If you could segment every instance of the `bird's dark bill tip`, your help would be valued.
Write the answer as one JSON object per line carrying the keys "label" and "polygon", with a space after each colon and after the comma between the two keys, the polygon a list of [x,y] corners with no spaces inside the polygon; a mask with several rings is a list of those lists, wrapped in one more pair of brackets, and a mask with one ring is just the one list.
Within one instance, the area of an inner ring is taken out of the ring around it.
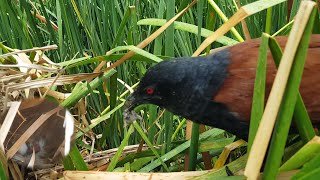
{"label": "bird's dark bill tip", "polygon": [[130,95],[129,95],[126,100],[124,105],[125,111],[126,111],[128,112],[133,110],[138,104],[138,103],[134,94],[134,93]]}
{"label": "bird's dark bill tip", "polygon": [[140,120],[143,118],[135,112],[134,109],[136,107],[139,105],[139,100],[138,102],[135,96],[135,93],[134,93],[127,97],[125,104],[124,105],[125,110],[123,112],[124,121],[124,125],[125,127],[129,124],[136,120]]}

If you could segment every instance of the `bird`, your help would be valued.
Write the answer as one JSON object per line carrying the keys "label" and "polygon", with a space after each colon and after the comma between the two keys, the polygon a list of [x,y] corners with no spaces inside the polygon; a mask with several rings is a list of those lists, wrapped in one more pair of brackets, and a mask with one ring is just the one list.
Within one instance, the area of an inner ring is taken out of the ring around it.
{"label": "bird", "polygon": [[[151,67],[141,79],[139,84],[135,91],[127,98],[125,103],[124,118],[126,122],[138,117],[134,110],[134,108],[142,104],[153,104],[165,109],[177,115],[198,123],[226,130],[240,138],[247,140],[248,136],[254,84],[260,44],[260,39],[252,39],[232,46],[228,46],[214,52],[208,56],[190,57],[181,57],[163,61]],[[320,35],[311,35],[306,62],[300,87],[300,91],[312,122],[315,123],[320,123]],[[268,97],[276,72],[276,67],[273,61],[271,53],[268,51],[267,66],[266,89],[266,98]],[[275,38],[283,50],[288,38],[284,36],[280,36]]]}

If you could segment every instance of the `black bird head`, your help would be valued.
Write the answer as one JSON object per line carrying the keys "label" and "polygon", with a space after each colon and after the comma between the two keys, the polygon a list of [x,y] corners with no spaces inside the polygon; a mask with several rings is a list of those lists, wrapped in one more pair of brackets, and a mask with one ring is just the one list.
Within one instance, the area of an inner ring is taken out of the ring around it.
{"label": "black bird head", "polygon": [[135,107],[141,104],[154,104],[164,108],[178,115],[188,118],[194,118],[205,103],[211,101],[214,95],[222,84],[227,74],[227,67],[229,62],[227,60],[227,53],[219,53],[217,54],[204,57],[184,58],[178,58],[161,62],[149,69],[141,80],[139,85],[134,93],[128,97],[126,104],[127,109],[131,110]]}

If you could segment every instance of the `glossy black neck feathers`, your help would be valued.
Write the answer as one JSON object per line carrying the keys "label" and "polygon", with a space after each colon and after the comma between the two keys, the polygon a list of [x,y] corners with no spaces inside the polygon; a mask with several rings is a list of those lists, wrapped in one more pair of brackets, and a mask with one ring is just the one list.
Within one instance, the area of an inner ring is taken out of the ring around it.
{"label": "glossy black neck feathers", "polygon": [[248,138],[249,128],[249,124],[239,119],[231,112],[229,110],[224,104],[218,103],[212,101],[205,103],[203,103],[204,107],[199,114],[194,114],[194,116],[186,117],[189,118],[195,122],[222,129],[227,131],[233,134],[242,139],[247,140]]}

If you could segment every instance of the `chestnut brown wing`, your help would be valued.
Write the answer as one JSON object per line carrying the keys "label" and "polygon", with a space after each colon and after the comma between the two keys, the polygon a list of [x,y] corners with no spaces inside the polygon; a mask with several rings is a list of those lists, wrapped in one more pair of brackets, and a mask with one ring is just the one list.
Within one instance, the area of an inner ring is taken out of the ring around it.
{"label": "chestnut brown wing", "polygon": [[[231,63],[228,68],[229,74],[218,94],[214,97],[214,101],[220,102],[226,104],[230,109],[233,112],[242,120],[247,121],[250,119],[253,91],[259,49],[260,39],[254,39],[256,40],[251,40],[238,44],[234,46],[228,47],[230,53]],[[300,89],[301,93],[310,116],[314,123],[320,122],[320,35],[314,35],[311,37],[308,54]],[[270,52],[268,53],[267,70],[267,88],[266,97],[268,96],[276,73],[276,69]],[[278,37],[277,40],[283,49],[288,38],[284,37]]]}

